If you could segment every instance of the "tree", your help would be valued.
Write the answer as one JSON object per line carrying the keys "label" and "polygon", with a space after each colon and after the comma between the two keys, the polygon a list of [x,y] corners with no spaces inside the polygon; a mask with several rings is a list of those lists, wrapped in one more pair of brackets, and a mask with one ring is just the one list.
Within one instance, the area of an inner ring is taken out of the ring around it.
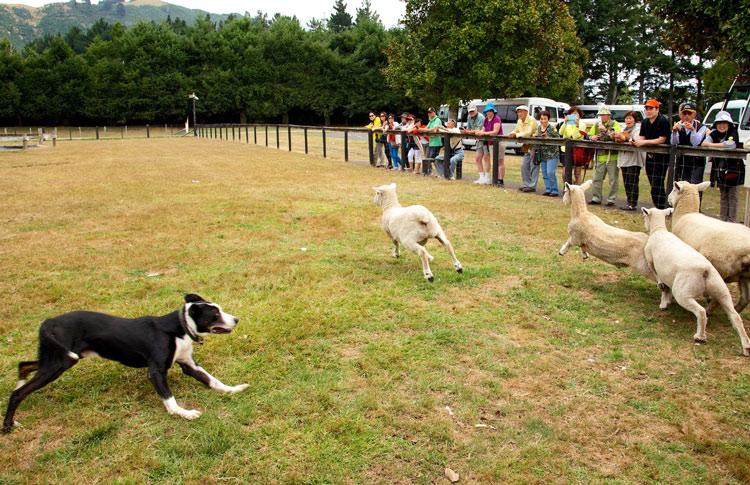
{"label": "tree", "polygon": [[328,28],[333,32],[341,32],[352,27],[352,17],[346,10],[346,3],[342,0],[336,0],[334,6],[334,10],[328,21]]}
{"label": "tree", "polygon": [[376,12],[372,10],[371,1],[369,0],[363,0],[361,7],[356,9],[356,22],[357,24],[365,22],[380,22],[379,16]]}
{"label": "tree", "polygon": [[430,104],[481,97],[514,97],[522,95],[544,95],[559,99],[576,98],[586,52],[576,35],[574,23],[566,8],[556,0],[488,0],[480,4],[472,1],[426,0],[406,0],[405,35],[387,49],[389,65],[384,71],[391,86]]}
{"label": "tree", "polygon": [[0,97],[3,101],[0,104],[0,119],[16,122],[20,122],[21,92],[17,84],[19,78],[23,68],[22,58],[13,48],[8,39],[0,39]]}

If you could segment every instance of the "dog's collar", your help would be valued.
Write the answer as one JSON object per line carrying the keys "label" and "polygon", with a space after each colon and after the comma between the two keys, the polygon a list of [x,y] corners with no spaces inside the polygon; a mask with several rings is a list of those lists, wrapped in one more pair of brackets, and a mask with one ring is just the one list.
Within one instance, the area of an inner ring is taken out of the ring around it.
{"label": "dog's collar", "polygon": [[203,344],[203,338],[193,331],[187,323],[186,318],[187,309],[187,305],[184,305],[178,313],[179,319],[181,326],[187,335],[195,342],[199,344]]}

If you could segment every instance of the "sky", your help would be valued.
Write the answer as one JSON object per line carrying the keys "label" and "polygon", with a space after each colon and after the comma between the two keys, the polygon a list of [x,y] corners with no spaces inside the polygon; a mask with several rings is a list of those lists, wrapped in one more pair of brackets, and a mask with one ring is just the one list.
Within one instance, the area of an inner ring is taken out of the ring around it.
{"label": "sky", "polygon": [[[287,0],[272,2],[265,0],[165,0],[169,3],[189,8],[205,10],[211,13],[234,13],[243,14],[247,11],[254,15],[258,10],[264,12],[271,16],[276,13],[290,16],[295,15],[304,27],[311,18],[325,19],[329,17],[332,11],[335,0]],[[381,20],[386,27],[395,27],[405,11],[405,4],[403,0],[373,0],[370,7],[377,12]],[[23,4],[38,7],[52,2],[48,0],[0,0],[0,4]],[[347,10],[354,18],[356,10],[361,4],[361,0],[346,0]],[[99,2],[92,0],[92,4]]]}

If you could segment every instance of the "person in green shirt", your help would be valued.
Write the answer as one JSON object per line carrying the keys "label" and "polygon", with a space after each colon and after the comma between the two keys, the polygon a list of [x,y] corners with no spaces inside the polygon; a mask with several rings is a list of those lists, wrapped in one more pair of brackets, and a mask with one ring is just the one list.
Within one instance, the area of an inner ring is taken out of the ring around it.
{"label": "person in green shirt", "polygon": [[[609,192],[606,205],[611,206],[615,204],[619,187],[619,170],[617,165],[618,155],[618,151],[614,150],[597,149],[594,159],[594,169],[591,204],[601,204],[602,198],[603,182],[606,175],[609,179]],[[590,141],[614,141],[613,134],[623,132],[619,123],[611,118],[611,112],[607,107],[602,105],[597,114],[599,117],[599,122],[591,126],[588,133]]]}
{"label": "person in green shirt", "polygon": [[[441,136],[430,136],[423,167],[424,175],[428,176],[432,174],[432,165],[435,159],[439,154],[443,144]],[[443,126],[442,120],[437,116],[435,108],[431,107],[427,109],[428,119],[428,123],[423,132],[437,134]],[[437,176],[437,172],[433,175]]]}

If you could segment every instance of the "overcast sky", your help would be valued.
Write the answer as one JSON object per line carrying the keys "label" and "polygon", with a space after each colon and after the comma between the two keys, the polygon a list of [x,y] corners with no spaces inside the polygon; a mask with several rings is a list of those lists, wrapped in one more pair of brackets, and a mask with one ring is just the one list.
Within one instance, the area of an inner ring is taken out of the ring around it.
{"label": "overcast sky", "polygon": [[[194,9],[199,9],[214,13],[235,13],[242,14],[247,11],[253,14],[260,10],[271,16],[276,13],[292,16],[296,15],[304,27],[311,18],[321,19],[330,17],[335,0],[286,0],[274,2],[255,0],[169,0],[168,3]],[[405,4],[403,0],[372,0],[371,4],[373,9],[379,14],[381,20],[386,27],[393,27],[397,25],[400,18],[405,13]],[[53,2],[46,0],[0,0],[0,4],[24,4],[36,7]],[[361,6],[361,0],[346,0],[347,10],[354,17],[357,7]],[[91,3],[99,3],[94,0]]]}

